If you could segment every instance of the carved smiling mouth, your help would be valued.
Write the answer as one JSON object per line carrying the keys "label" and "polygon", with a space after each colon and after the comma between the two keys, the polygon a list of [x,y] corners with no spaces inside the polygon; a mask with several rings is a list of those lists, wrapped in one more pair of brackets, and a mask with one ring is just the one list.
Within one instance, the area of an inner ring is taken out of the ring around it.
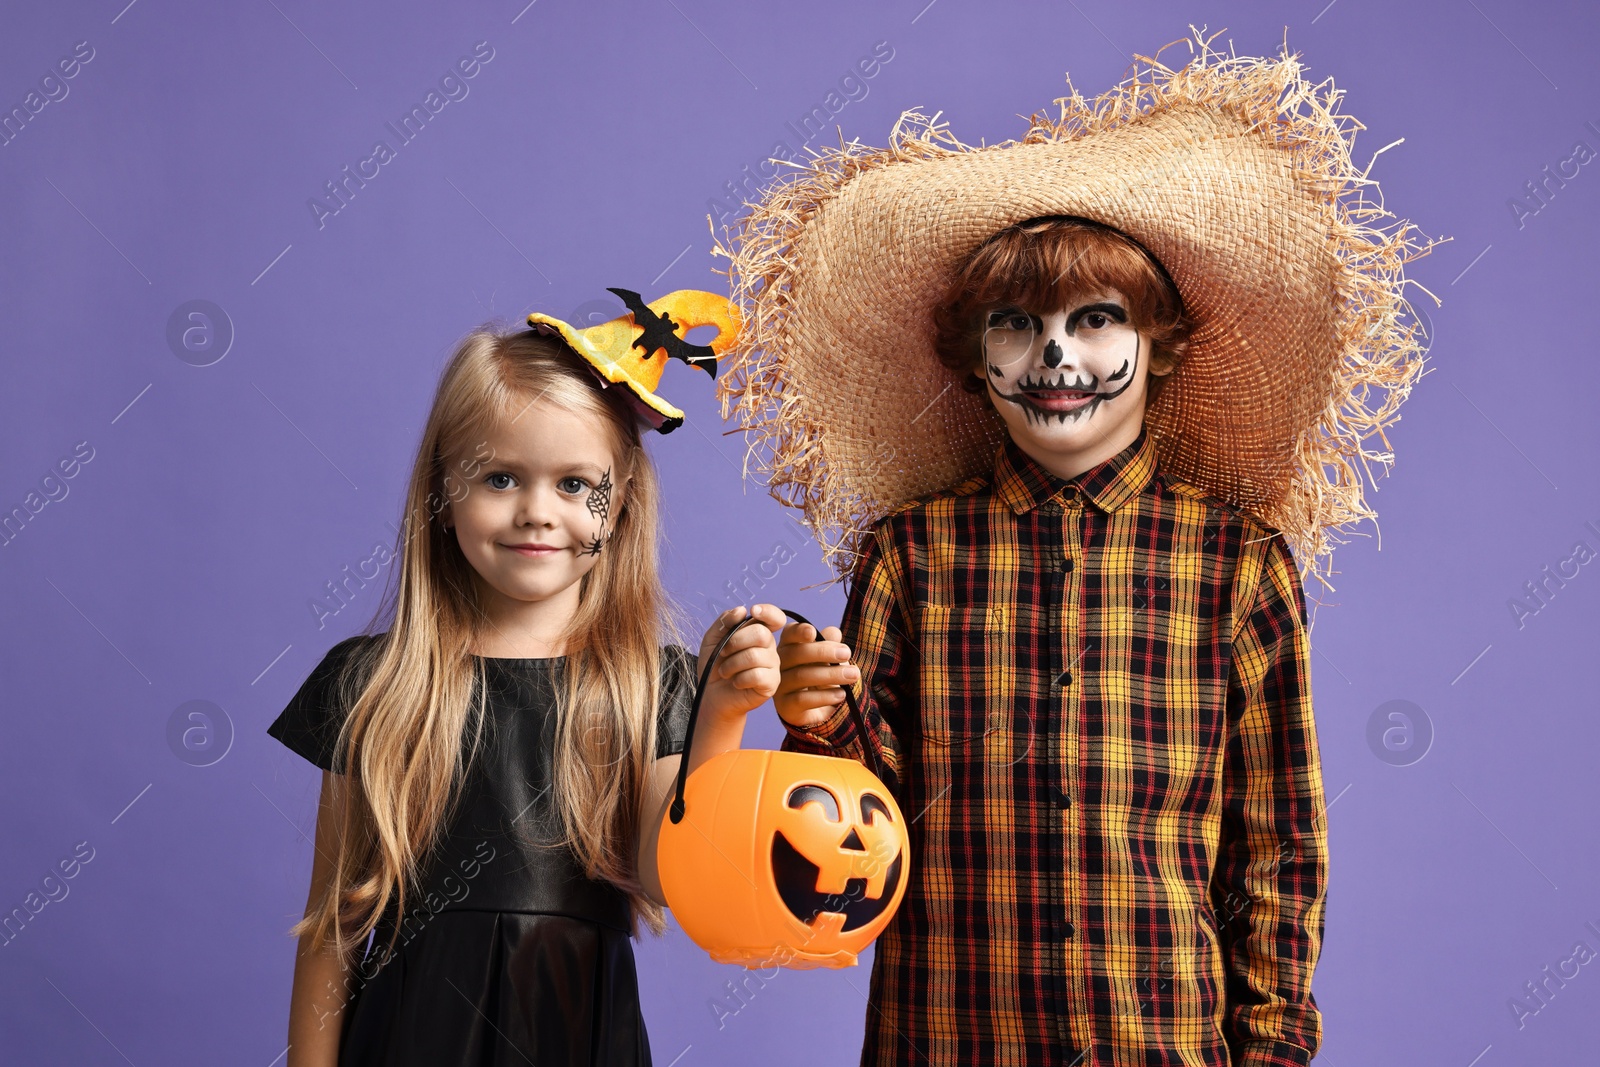
{"label": "carved smiling mouth", "polygon": [[772,863],[777,889],[785,905],[794,916],[809,925],[823,912],[842,914],[846,917],[841,931],[850,931],[867,925],[884,912],[893,899],[901,875],[902,857],[898,854],[887,869],[882,894],[876,898],[865,897],[867,878],[848,878],[843,894],[822,894],[816,888],[821,869],[802,855],[780,831],[775,834],[772,849]]}

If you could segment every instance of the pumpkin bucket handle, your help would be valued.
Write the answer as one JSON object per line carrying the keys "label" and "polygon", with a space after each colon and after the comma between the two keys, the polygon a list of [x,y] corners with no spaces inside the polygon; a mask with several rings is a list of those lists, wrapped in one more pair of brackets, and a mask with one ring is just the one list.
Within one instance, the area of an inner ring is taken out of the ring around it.
{"label": "pumpkin bucket handle", "polygon": [[[670,809],[670,820],[675,825],[680,823],[686,813],[685,792],[691,751],[698,714],[711,671],[727,643],[740,628],[758,621],[752,616],[748,616],[729,630],[713,651],[698,681],[686,728],[685,740],[676,781],[675,797]],[[850,687],[844,687],[847,702],[865,751],[871,761],[873,773],[881,780],[883,776],[883,769],[878,756],[866,742],[866,726],[864,716],[854,693]],[[781,609],[787,617],[803,625],[816,626],[797,612]]]}

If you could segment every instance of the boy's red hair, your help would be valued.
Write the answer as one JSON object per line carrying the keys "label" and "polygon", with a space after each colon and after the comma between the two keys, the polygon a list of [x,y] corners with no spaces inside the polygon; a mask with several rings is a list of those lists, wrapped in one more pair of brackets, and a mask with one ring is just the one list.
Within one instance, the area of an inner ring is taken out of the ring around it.
{"label": "boy's red hair", "polygon": [[1131,237],[1100,223],[1070,216],[1027,220],[1001,230],[976,249],[961,268],[934,312],[936,350],[943,365],[968,373],[962,384],[971,393],[984,389],[982,340],[988,312],[1012,305],[1039,315],[1062,309],[1074,297],[1111,288],[1126,298],[1130,325],[1149,336],[1152,343],[1150,390],[1155,391],[1183,357],[1192,326],[1175,285],[1158,261]]}

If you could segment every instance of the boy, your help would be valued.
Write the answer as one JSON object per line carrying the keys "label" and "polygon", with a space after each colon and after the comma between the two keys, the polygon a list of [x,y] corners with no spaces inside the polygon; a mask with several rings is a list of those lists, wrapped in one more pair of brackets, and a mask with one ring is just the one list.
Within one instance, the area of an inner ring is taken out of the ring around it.
{"label": "boy", "polygon": [[[1324,528],[1363,514],[1359,485],[1327,470],[1351,436],[1393,415],[1363,409],[1347,355],[1362,354],[1366,382],[1404,393],[1419,367],[1411,333],[1395,324],[1406,233],[1355,232],[1338,200],[1311,195],[1356,173],[1332,113],[1294,114],[1308,88],[1294,62],[1214,57],[1202,45],[1197,62],[1175,73],[1155,64],[1106,102],[1071,98],[1058,125],[1038,121],[1023,141],[970,150],[930,123],[876,157],[849,147],[755,209],[731,273],[753,327],[725,390],[774,446],[774,486],[789,483],[852,577],[841,629],[789,626],[779,645],[784,674],[775,703],[788,729],[787,748],[859,759],[875,750],[908,821],[913,859],[906,898],[876,947],[863,1064],[1309,1064],[1322,1037],[1311,981],[1322,938],[1327,875],[1325,807],[1311,698],[1306,608],[1289,537],[1322,555]],[[868,729],[858,737],[841,702],[844,686],[857,687]],[[1317,426],[1328,408],[1343,409],[1338,427]]]}
{"label": "boy", "polygon": [[[1271,1035],[1259,1063],[1308,1061],[1321,1031],[1309,983],[1321,936],[1325,835],[1298,576],[1281,538],[1161,473],[1143,418],[1147,385],[1170,372],[1182,330],[1176,294],[1136,247],[1112,231],[1061,220],[1009,228],[983,246],[964,277],[975,296],[954,302],[938,350],[952,362],[977,347],[988,396],[1010,432],[991,474],[892,513],[862,547],[840,633],[789,626],[779,647],[784,669],[776,706],[791,732],[785,748],[861,758],[863,742],[879,750],[910,820],[914,877],[897,918],[879,942],[865,1062],[882,1062],[881,1043],[911,1048],[891,1062],[1067,1062],[1102,1043],[1150,1055],[1190,1050],[1221,1064],[1225,1036]],[[1250,892],[1269,937],[1229,975],[1223,939],[1248,933],[1224,917],[1220,889]],[[862,676],[873,733],[862,740],[832,705]],[[1060,279],[1052,294],[1013,287],[1001,263],[1029,278]],[[980,1050],[994,1042],[1020,1054],[989,1061]],[[1271,873],[1259,865],[1282,848],[1285,862]]]}

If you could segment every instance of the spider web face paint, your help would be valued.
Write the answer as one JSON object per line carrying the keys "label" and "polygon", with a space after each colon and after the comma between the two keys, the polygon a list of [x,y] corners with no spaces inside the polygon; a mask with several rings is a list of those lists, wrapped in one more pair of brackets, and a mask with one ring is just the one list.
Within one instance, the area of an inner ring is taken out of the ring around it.
{"label": "spider web face paint", "polygon": [[591,489],[586,501],[589,512],[600,519],[603,527],[609,515],[612,490],[611,473],[609,467],[603,475],[599,484]]}
{"label": "spider web face paint", "polygon": [[611,470],[607,468],[599,484],[591,489],[586,500],[586,504],[590,513],[600,519],[600,526],[598,531],[576,555],[582,556],[599,556],[605,545],[609,541],[612,531],[608,531],[606,527],[610,512],[612,491]]}

